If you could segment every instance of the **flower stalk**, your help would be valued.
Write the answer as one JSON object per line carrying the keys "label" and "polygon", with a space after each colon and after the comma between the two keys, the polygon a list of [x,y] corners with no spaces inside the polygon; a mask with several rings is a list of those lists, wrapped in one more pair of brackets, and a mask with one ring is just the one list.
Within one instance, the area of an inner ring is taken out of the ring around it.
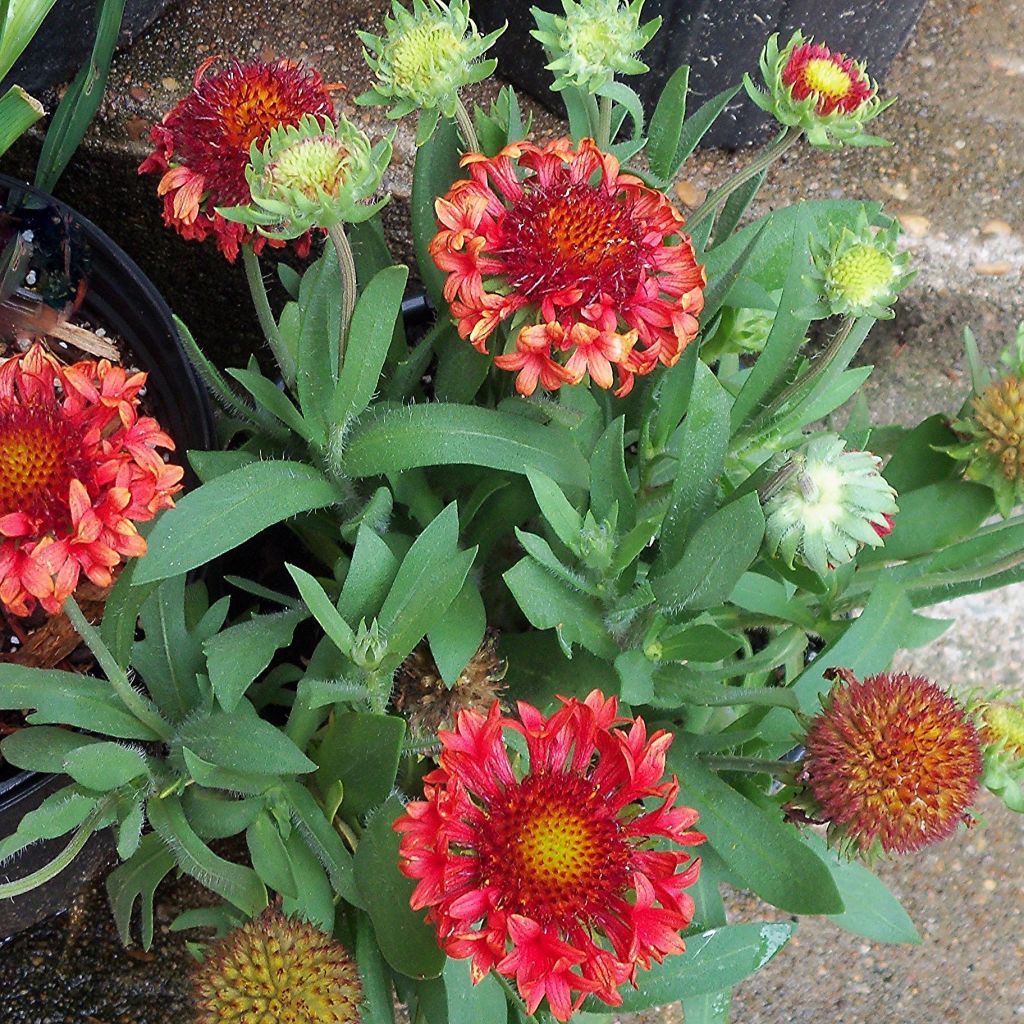
{"label": "flower stalk", "polygon": [[337,223],[328,228],[328,235],[333,245],[338,260],[341,278],[341,290],[338,369],[339,375],[343,367],[348,335],[356,302],[358,289],[356,270],[352,251],[343,223]]}
{"label": "flower stalk", "polygon": [[291,388],[295,382],[297,369],[296,364],[281,335],[271,307],[260,267],[259,260],[251,243],[242,244],[242,257],[248,285],[259,324],[266,341],[269,346],[287,387]]}

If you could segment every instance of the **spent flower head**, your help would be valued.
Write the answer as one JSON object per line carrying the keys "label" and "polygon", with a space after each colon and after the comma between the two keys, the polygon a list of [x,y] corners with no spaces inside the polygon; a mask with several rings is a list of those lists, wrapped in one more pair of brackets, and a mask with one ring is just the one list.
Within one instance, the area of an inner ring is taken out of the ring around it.
{"label": "spent flower head", "polygon": [[197,1024],[268,1024],[358,1024],[361,1020],[362,986],[355,960],[340,943],[308,922],[288,917],[272,906],[257,917],[230,932],[208,949],[204,960],[195,968],[194,985]]}
{"label": "spent flower head", "polygon": [[569,139],[559,139],[542,148],[527,142],[511,144],[492,158],[472,152],[461,159],[472,177],[459,180],[436,204],[440,230],[428,247],[436,265],[449,275],[443,289],[461,336],[486,355],[488,340],[504,320],[511,320],[514,351],[495,357],[497,367],[517,373],[516,388],[523,395],[581,382],[586,374],[599,388],[612,388],[618,375],[617,396],[628,394],[636,376],[650,373],[657,365],[673,366],[698,332],[706,280],[680,216],[663,194],[645,186],[634,176],[620,173],[618,160],[584,138],[576,149]]}
{"label": "spent flower head", "polygon": [[768,495],[764,503],[766,519],[766,541],[769,554],[778,554],[791,566],[798,560],[823,576],[830,569],[851,561],[863,545],[880,546],[893,525],[892,516],[897,512],[896,493],[880,473],[881,460],[870,452],[845,450],[845,442],[836,435],[825,435],[811,440],[803,451],[791,454],[789,463],[778,473],[779,486]]}
{"label": "spent flower head", "polygon": [[889,145],[885,140],[865,132],[864,125],[875,118],[894,102],[894,98],[884,102],[877,96],[877,85],[866,74],[865,65],[812,40],[797,30],[780,52],[777,33],[770,37],[760,57],[760,69],[768,93],[762,92],[753,82],[748,74],[744,74],[744,86],[751,100],[783,125],[803,130],[812,146],[831,147],[847,144],[856,146]]}
{"label": "spent flower head", "polygon": [[[617,700],[595,690],[583,701],[562,698],[562,707],[549,717],[526,703],[518,703],[519,720],[504,717],[496,701],[486,717],[470,710],[459,713],[454,731],[441,733],[440,767],[425,777],[425,800],[411,802],[393,827],[401,834],[402,872],[418,881],[410,902],[414,909],[426,908],[445,953],[456,959],[472,958],[473,977],[481,978],[491,970],[514,981],[531,1014],[545,998],[557,1020],[567,1021],[589,993],[612,1006],[622,1002],[617,986],[635,981],[637,970],[685,949],[680,933],[691,922],[695,904],[685,889],[697,881],[699,866],[687,849],[705,838],[691,829],[698,812],[675,804],[679,787],[675,778],[663,779],[670,736],[661,730],[648,737],[643,720],[618,716]],[[511,756],[505,733],[518,733],[527,748],[522,762]]]}
{"label": "spent flower head", "polygon": [[961,823],[971,821],[968,811],[975,798],[983,763],[977,730],[964,707],[928,679],[903,673],[883,673],[859,681],[848,669],[837,669],[832,672],[839,680],[824,699],[822,712],[811,722],[804,744],[806,751],[798,780],[806,785],[812,813],[828,823],[830,840],[869,853],[877,849],[887,854],[911,853],[951,835]]}
{"label": "spent flower head", "polygon": [[127,558],[144,555],[148,546],[133,524],[152,519],[160,509],[174,506],[172,495],[179,491],[183,468],[165,462],[158,449],[174,450],[174,443],[153,418],[138,415],[139,396],[148,376],[141,372],[131,374],[105,360],[84,360],[65,367],[36,343],[27,353],[0,360],[0,604],[16,616],[28,615],[38,602],[47,613],[56,613],[84,575],[99,587],[109,587],[116,567]]}
{"label": "spent flower head", "polygon": [[[213,235],[220,251],[233,263],[242,244],[252,242],[258,252],[268,241],[243,224],[226,220],[216,208],[248,205],[251,196],[246,174],[252,145],[264,146],[275,127],[297,124],[304,116],[334,117],[334,105],[318,73],[283,59],[273,63],[259,61],[243,64],[233,60],[220,70],[209,71],[216,58],[210,58],[198,67],[191,91],[150,131],[156,150],[139,166],[139,173],[158,172],[162,174],[157,190],[164,200],[164,221],[185,238],[201,240]],[[296,247],[303,255],[310,249],[307,235],[298,241]]]}
{"label": "spent flower head", "polygon": [[880,229],[872,227],[862,209],[853,228],[829,226],[829,240],[826,246],[812,235],[810,242],[814,271],[813,278],[830,315],[870,316],[880,319],[891,319],[895,315],[891,307],[900,292],[917,273],[908,269],[911,254],[898,251],[899,224],[895,221]]}
{"label": "spent flower head", "polygon": [[372,148],[368,137],[341,114],[336,121],[307,115],[298,124],[274,128],[262,149],[254,142],[245,175],[252,195],[250,205],[217,209],[222,216],[255,229],[264,237],[281,240],[297,238],[314,228],[329,228],[341,223],[357,223],[371,218],[388,200],[372,201],[391,158],[391,139],[384,139]]}
{"label": "spent flower head", "polygon": [[556,75],[552,88],[556,92],[571,86],[594,93],[612,81],[616,74],[633,75],[647,72],[649,68],[636,55],[649,43],[661,25],[661,16],[640,25],[640,18],[644,0],[562,0],[564,16],[555,15],[533,7],[532,13],[538,27],[530,33],[543,44],[552,61],[546,67]]}
{"label": "spent flower head", "polygon": [[1000,358],[1007,370],[972,397],[967,407],[951,425],[963,442],[943,449],[955,458],[966,463],[964,474],[967,479],[987,485],[993,489],[997,508],[1004,518],[1010,515],[1016,505],[1024,501],[1024,323],[1018,329],[1015,347],[1005,349]]}
{"label": "spent flower head", "polygon": [[392,15],[384,17],[384,36],[363,32],[357,33],[364,45],[364,57],[378,79],[372,88],[355,100],[361,105],[392,105],[387,116],[396,120],[418,109],[422,111],[420,129],[417,134],[417,144],[422,145],[430,137],[440,114],[449,119],[455,116],[461,87],[489,78],[497,66],[496,59],[480,59],[504,30],[504,26],[482,37],[470,17],[469,0],[414,0],[411,11],[396,0],[392,0]]}

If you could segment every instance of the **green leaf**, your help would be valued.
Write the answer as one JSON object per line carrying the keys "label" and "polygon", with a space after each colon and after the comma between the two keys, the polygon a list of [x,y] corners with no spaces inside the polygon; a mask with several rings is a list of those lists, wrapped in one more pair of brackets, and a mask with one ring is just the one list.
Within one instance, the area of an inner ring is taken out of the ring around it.
{"label": "green leaf", "polygon": [[69,751],[65,759],[65,771],[71,778],[90,789],[100,791],[114,789],[148,773],[147,759],[140,751],[114,742],[102,742],[80,746]]}
{"label": "green leaf", "polygon": [[623,1003],[617,1007],[612,1007],[590,996],[585,1002],[584,1010],[599,1014],[635,1012],[704,994],[727,989],[764,967],[787,943],[796,929],[796,922],[755,922],[726,926],[687,936],[685,954],[670,957],[661,964],[655,964],[650,971],[639,971],[637,977],[638,990],[622,987]]}
{"label": "green leaf", "polygon": [[449,958],[444,965],[443,975],[447,1000],[448,1024],[504,1024],[508,1010],[504,993],[500,985],[491,974],[484,976],[477,984],[473,983],[469,960],[458,960]]}
{"label": "green leaf", "polygon": [[363,997],[360,1009],[360,1024],[394,1024],[393,996],[388,971],[374,937],[372,924],[366,914],[357,914],[355,926],[356,931],[355,954],[363,988]]}
{"label": "green leaf", "polygon": [[458,515],[456,503],[452,503],[425,528],[415,541],[402,563],[378,617],[378,625],[387,644],[388,660],[396,665],[409,654],[423,636],[444,613],[460,591],[475,557],[475,550],[461,552],[458,547]]}
{"label": "green leaf", "polygon": [[944,480],[902,494],[898,496],[899,512],[894,518],[895,525],[892,533],[885,538],[884,545],[876,549],[865,549],[857,561],[865,565],[879,561],[905,560],[942,548],[971,535],[995,511],[991,490],[987,487],[962,480]]}
{"label": "green leaf", "polygon": [[166,847],[158,835],[151,833],[142,837],[139,847],[129,860],[116,868],[107,876],[106,887],[113,915],[122,943],[126,946],[131,945],[131,923],[136,900],[140,906],[142,948],[149,951],[154,937],[154,915],[153,902],[156,888],[167,874],[172,871],[176,863],[175,857]]}
{"label": "green leaf", "polygon": [[93,812],[97,806],[97,798],[80,792],[77,787],[67,786],[47,797],[40,805],[24,814],[14,834],[0,838],[0,862],[5,861],[36,841],[60,837],[79,827]]}
{"label": "green leaf", "polygon": [[318,803],[307,788],[297,781],[289,780],[282,787],[292,818],[293,823],[316,858],[326,871],[334,892],[356,907],[363,908],[364,904],[356,885],[353,870],[353,858]]}
{"label": "green leaf", "polygon": [[334,504],[339,498],[336,488],[322,473],[310,466],[297,462],[276,460],[245,465],[212,480],[181,498],[175,507],[161,514],[149,537],[149,552],[141,559],[135,575],[136,585],[179,574],[204,564],[256,535],[262,530],[295,515]]}
{"label": "green leaf", "polygon": [[189,749],[205,761],[229,771],[259,775],[288,775],[312,772],[317,768],[283,732],[267,721],[258,717],[246,702],[233,712],[215,711],[208,715],[188,721],[181,728],[178,737],[181,746]]}
{"label": "green leaf", "polygon": [[[796,914],[837,914],[844,910],[843,904],[827,865],[803,843],[795,829],[748,800],[698,761],[672,750],[669,755],[670,769],[677,774],[680,785],[680,803],[700,810],[697,828],[708,836],[708,842],[742,886],[748,888],[773,905]],[[708,990],[715,990],[725,986],[716,982]]]}
{"label": "green leaf", "polygon": [[267,894],[263,883],[251,868],[225,860],[211,851],[189,825],[177,796],[150,798],[147,807],[147,816],[153,829],[173,853],[179,867],[185,872],[250,916],[254,916],[267,906]]}
{"label": "green leaf", "polygon": [[102,100],[110,65],[117,42],[125,7],[125,0],[101,0],[96,11],[96,33],[89,60],[83,65],[65,93],[50,123],[37,163],[34,185],[46,192],[52,192],[57,181],[73,155]]}
{"label": "green leaf", "polygon": [[36,34],[40,26],[56,0],[33,0],[21,3],[4,0],[0,22],[0,78],[5,78],[28,44]]}
{"label": "green leaf", "polygon": [[141,841],[145,819],[142,794],[138,794],[124,813],[117,828],[117,837],[116,848],[118,856],[122,860],[128,860],[137,850]]}
{"label": "green leaf", "polygon": [[622,701],[632,705],[646,704],[651,700],[654,690],[654,671],[657,666],[640,650],[631,650],[620,653],[615,660],[615,668],[620,680],[619,695]]}
{"label": "green leaf", "polygon": [[443,295],[443,286],[446,275],[437,268],[429,251],[429,244],[438,232],[434,200],[447,193],[455,180],[462,176],[457,130],[452,121],[442,118],[428,141],[421,145],[416,153],[410,202],[410,219],[417,265],[428,293],[435,308],[440,311],[446,310],[448,305]]}
{"label": "green leaf", "polygon": [[103,742],[99,739],[65,729],[46,726],[20,728],[0,742],[0,751],[9,764],[26,771],[54,773],[63,773],[66,758],[70,752],[81,746]]}
{"label": "green leaf", "polygon": [[669,167],[669,172],[665,177],[669,179],[673,178],[686,159],[690,156],[713,123],[740,89],[739,84],[721,92],[707,101],[688,119],[683,123],[679,140]]}
{"label": "green leaf", "polygon": [[372,921],[379,948],[386,961],[395,970],[411,978],[426,979],[440,976],[447,958],[436,942],[434,928],[426,923],[424,912],[412,912],[409,902],[417,883],[399,872],[399,836],[391,827],[404,810],[401,800],[393,795],[371,819],[361,838],[355,857],[355,878],[357,887]]}
{"label": "green leaf", "polygon": [[279,389],[274,383],[257,371],[229,367],[226,372],[240,383],[253,397],[261,408],[270,413],[301,438],[307,441],[318,439],[319,435],[306,421],[287,394]]}
{"label": "green leaf", "polygon": [[767,168],[754,176],[732,194],[728,198],[715,222],[713,245],[719,244],[729,237],[738,225],[744,214],[759,191],[767,175]]}
{"label": "green leaf", "polygon": [[219,839],[234,835],[245,830],[257,816],[265,805],[264,797],[235,798],[226,796],[201,786],[189,786],[182,796],[182,807],[191,826],[203,839]]}
{"label": "green leaf", "polygon": [[272,890],[288,897],[297,898],[298,888],[293,871],[290,856],[275,820],[268,812],[263,812],[255,818],[246,831],[246,839],[252,865],[260,879]]}
{"label": "green leaf", "polygon": [[704,706],[740,706],[744,705],[778,707],[796,711],[799,707],[796,695],[788,687],[738,687],[724,686],[713,680],[703,679],[688,666],[668,664],[658,667],[654,675],[654,696],[649,700],[656,707],[682,707],[688,704]]}
{"label": "green leaf", "polygon": [[795,595],[791,597],[789,592],[784,584],[759,573],[748,572],[741,577],[728,598],[728,602],[748,611],[795,623],[811,630],[815,624],[815,619],[807,607]]}
{"label": "green leaf", "polygon": [[731,398],[711,371],[702,362],[697,361],[689,409],[681,429],[676,433],[668,450],[678,461],[678,469],[673,483],[669,506],[665,517],[659,542],[659,566],[670,566],[679,561],[689,539],[713,507],[729,444]]}
{"label": "green leaf", "polygon": [[949,426],[947,417],[939,413],[926,419],[904,434],[883,472],[885,478],[901,497],[904,493],[919,489],[934,483],[949,480],[957,476],[959,464],[946,453],[934,449],[956,444],[959,440]]}
{"label": "green leaf", "polygon": [[103,617],[100,627],[101,638],[122,669],[127,669],[131,659],[140,610],[156,587],[155,583],[137,587],[133,586],[134,569],[140,564],[140,559],[129,559],[119,575],[104,605]]}
{"label": "green leaf", "polygon": [[459,593],[440,619],[426,634],[431,652],[442,678],[449,687],[453,686],[466,666],[476,653],[484,639],[487,623],[486,609],[476,585],[472,579],[467,579]]}
{"label": "green leaf", "polygon": [[325,436],[328,428],[328,410],[338,377],[338,362],[340,326],[341,279],[339,263],[332,244],[327,244],[323,253],[304,273],[301,281],[296,324],[296,348],[297,356],[296,383],[300,406],[307,422],[315,424],[319,436]]}
{"label": "green leaf", "polygon": [[249,687],[269,665],[276,651],[290,643],[297,624],[307,618],[304,612],[290,610],[264,615],[254,615],[249,619],[221,631],[204,643],[210,681],[218,703],[228,713],[235,709]]}
{"label": "green leaf", "polygon": [[712,623],[699,622],[663,632],[658,641],[661,648],[661,659],[671,661],[684,661],[715,662],[735,654],[742,645],[742,640],[734,634],[727,632]]}
{"label": "green leaf", "polygon": [[437,364],[434,376],[434,397],[439,402],[468,405],[472,402],[491,370],[492,362],[490,357],[479,352],[466,340],[459,337],[456,330],[440,335],[435,345]]}
{"label": "green leaf", "polygon": [[526,617],[537,630],[555,629],[566,656],[571,654],[571,646],[577,643],[602,658],[613,659],[618,653],[617,645],[607,632],[600,607],[595,600],[570,588],[567,584],[555,578],[531,557],[525,557],[502,576]]}
{"label": "green leaf", "polygon": [[578,554],[582,524],[582,518],[577,510],[567,499],[556,483],[543,474],[534,471],[526,473],[528,480],[542,514],[560,541],[571,551]]}
{"label": "green leaf", "polygon": [[0,664],[0,708],[11,710],[35,709],[25,720],[30,724],[61,724],[123,739],[154,740],[160,738],[155,732],[128,712],[107,681],[60,670],[30,668],[12,664]]}
{"label": "green leaf", "polygon": [[317,781],[322,792],[335,782],[341,782],[344,788],[341,809],[346,818],[355,822],[369,810],[382,804],[393,790],[406,729],[404,719],[396,716],[349,712],[335,715],[325,732],[316,754],[318,764]]}
{"label": "green leaf", "polygon": [[688,408],[697,365],[699,358],[699,341],[695,340],[684,351],[682,356],[674,366],[660,372],[651,392],[647,421],[650,425],[650,439],[655,451],[664,449],[671,435],[682,420]]}
{"label": "green leaf", "polygon": [[362,524],[359,528],[350,566],[344,582],[337,607],[343,619],[356,622],[364,618],[368,620],[376,616],[391,587],[398,570],[399,562],[385,542],[368,526]]}
{"label": "green leaf", "polygon": [[655,595],[663,606],[679,609],[697,609],[708,608],[723,602],[758,555],[764,531],[764,517],[757,494],[752,492],[736,500],[705,519],[690,539],[679,562],[652,582]]}
{"label": "green leaf", "polygon": [[438,404],[423,404],[405,408],[392,408],[367,415],[354,426],[344,461],[346,471],[355,477],[383,475],[417,467],[464,464],[481,466],[523,474],[529,469],[540,471],[563,486],[586,487],[589,477],[587,465],[580,452],[568,439],[563,430],[538,424],[520,416],[479,407]]}
{"label": "green leaf", "polygon": [[922,940],[910,917],[884,883],[866,867],[856,861],[844,857],[829,847],[823,838],[810,830],[801,832],[804,840],[829,868],[847,909],[843,913],[831,916],[831,920],[845,930],[877,942],[919,944]]}
{"label": "green leaf", "polygon": [[334,931],[336,915],[333,890],[326,872],[298,830],[293,828],[285,844],[298,894],[295,898],[285,897],[282,902],[282,909],[285,914],[297,916],[314,924],[329,934]]}
{"label": "green leaf", "polygon": [[676,169],[675,159],[686,111],[689,69],[688,65],[682,65],[667,81],[662,91],[650,122],[648,142],[645,151],[650,167],[662,181],[667,182],[673,177]]}
{"label": "green leaf", "polygon": [[28,129],[45,115],[45,110],[41,103],[17,85],[11,85],[0,99],[0,157],[4,154]]}
{"label": "green leaf", "polygon": [[621,533],[629,532],[636,524],[636,501],[634,491],[625,467],[624,416],[620,416],[609,425],[598,441],[590,460],[591,511],[598,520],[609,520],[612,514],[612,507],[617,507],[617,530]]}
{"label": "green leaf", "polygon": [[408,276],[408,268],[398,265],[381,270],[365,287],[355,307],[350,325],[343,366],[330,405],[329,419],[331,424],[339,425],[347,419],[360,413],[368,406],[379,385],[381,372],[391,344],[395,323],[400,313],[402,297]]}
{"label": "green leaf", "polygon": [[294,581],[303,600],[325,633],[343,655],[350,656],[354,637],[352,629],[342,617],[322,586],[313,576],[300,568],[285,562],[285,567]]}
{"label": "green leaf", "polygon": [[[197,673],[205,671],[205,662],[199,639],[193,636],[186,626],[184,613],[185,591],[185,576],[179,575],[162,581],[137,612],[145,636],[131,647],[131,663],[143,679],[154,702],[169,721],[176,723],[187,717],[202,701],[203,695],[196,678]],[[144,594],[156,584],[134,589],[134,593]],[[104,624],[109,613],[105,611]]]}

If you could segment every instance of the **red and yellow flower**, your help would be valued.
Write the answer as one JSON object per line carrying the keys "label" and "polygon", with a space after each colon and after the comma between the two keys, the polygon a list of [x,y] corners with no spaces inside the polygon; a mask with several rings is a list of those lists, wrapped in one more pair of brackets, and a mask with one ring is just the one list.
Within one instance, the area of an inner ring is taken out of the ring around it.
{"label": "red and yellow flower", "polygon": [[683,219],[663,194],[645,186],[634,176],[620,173],[618,161],[585,138],[575,151],[565,138],[541,148],[525,141],[509,145],[493,158],[470,152],[461,159],[472,177],[460,180],[435,204],[441,229],[429,245],[436,265],[448,274],[444,291],[460,334],[486,355],[488,340],[502,322],[510,319],[515,333],[515,351],[495,357],[498,367],[517,372],[516,390],[531,395],[538,384],[550,391],[588,375],[599,387],[610,388],[618,376],[617,395],[629,393],[636,374],[648,374],[659,364],[671,367],[697,333],[706,276],[683,229]]}
{"label": "red and yellow flower", "polygon": [[[679,782],[664,778],[666,752],[673,738],[662,730],[648,737],[643,719],[620,718],[616,701],[595,690],[583,701],[562,698],[563,706],[548,718],[526,703],[518,703],[519,720],[503,717],[497,700],[486,717],[473,711],[460,712],[454,732],[441,731],[440,767],[425,778],[425,800],[410,803],[393,827],[401,834],[402,872],[419,881],[411,900],[413,909],[427,908],[442,947],[452,958],[471,958],[475,981],[493,970],[514,980],[531,1014],[546,997],[555,1018],[565,1021],[590,993],[612,1006],[622,1002],[617,986],[635,980],[636,970],[685,949],[679,933],[691,923],[694,902],[684,890],[697,880],[700,865],[685,848],[704,841],[703,835],[690,829],[699,815],[692,809],[674,806]],[[526,743],[525,765],[510,757],[505,732],[518,733]]]}
{"label": "red and yellow flower", "polygon": [[121,366],[85,360],[65,367],[36,344],[27,353],[0,361],[0,603],[14,615],[28,615],[38,603],[50,614],[59,611],[63,600],[75,590],[82,572],[99,587],[110,586],[113,569],[126,558],[145,554],[146,544],[133,523],[152,519],[159,509],[173,506],[172,495],[179,490],[183,469],[165,462],[158,449],[173,450],[174,444],[153,418],[138,415],[138,396],[148,376],[143,372],[128,374]]}
{"label": "red and yellow flower", "polygon": [[[262,148],[275,127],[297,125],[304,115],[334,118],[333,102],[319,74],[286,60],[270,63],[258,61],[243,65],[234,60],[222,69],[209,73],[215,58],[209,58],[196,70],[192,90],[150,132],[156,148],[139,167],[139,173],[160,172],[158,192],[164,199],[164,222],[187,239],[203,240],[213,234],[220,251],[233,263],[242,244],[252,243],[258,251],[268,244],[285,244],[256,235],[247,225],[226,221],[215,208],[247,205],[252,197],[245,173],[253,143]],[[295,244],[301,253],[309,252],[308,233]]]}
{"label": "red and yellow flower", "polygon": [[805,740],[806,753],[799,779],[806,784],[816,819],[828,821],[830,837],[868,852],[876,845],[887,854],[913,852],[951,835],[962,822],[971,822],[968,813],[978,789],[983,764],[978,734],[968,712],[955,700],[926,678],[900,673],[883,673],[858,681],[848,669],[833,670],[840,679],[827,696],[823,710],[812,722]]}
{"label": "red and yellow flower", "polygon": [[798,30],[780,51],[777,33],[770,37],[760,57],[759,64],[767,92],[759,90],[749,75],[744,75],[744,86],[751,100],[785,126],[802,130],[812,145],[830,147],[845,144],[858,146],[886,144],[884,140],[866,133],[863,126],[884,111],[894,100],[881,101],[877,94],[877,86],[867,74],[865,64],[805,37]]}

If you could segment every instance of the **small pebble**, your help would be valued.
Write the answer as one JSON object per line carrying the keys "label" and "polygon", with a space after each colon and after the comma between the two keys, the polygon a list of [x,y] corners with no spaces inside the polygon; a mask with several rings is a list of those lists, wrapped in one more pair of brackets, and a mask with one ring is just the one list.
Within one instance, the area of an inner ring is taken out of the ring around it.
{"label": "small pebble", "polygon": [[1013,228],[1007,221],[1000,219],[992,219],[985,223],[981,230],[981,234],[987,236],[1006,236],[1013,234]]}
{"label": "small pebble", "polygon": [[699,207],[707,197],[707,190],[701,189],[690,181],[684,180],[675,184],[675,192],[684,205],[692,209]]}
{"label": "small pebble", "polygon": [[930,220],[926,217],[922,215],[910,213],[897,214],[897,218],[906,233],[912,237],[919,238],[924,237],[928,234],[930,227]]}
{"label": "small pebble", "polygon": [[131,98],[137,101],[146,101],[149,97],[149,90],[144,86],[140,85],[136,85],[131,87],[128,91]]}
{"label": "small pebble", "polygon": [[996,277],[1008,275],[1013,269],[1012,264],[1006,260],[1000,260],[992,262],[982,262],[975,264],[974,269],[975,273],[984,276]]}
{"label": "small pebble", "polygon": [[173,92],[179,88],[179,84],[178,80],[170,76],[161,77],[161,85],[165,90]]}

